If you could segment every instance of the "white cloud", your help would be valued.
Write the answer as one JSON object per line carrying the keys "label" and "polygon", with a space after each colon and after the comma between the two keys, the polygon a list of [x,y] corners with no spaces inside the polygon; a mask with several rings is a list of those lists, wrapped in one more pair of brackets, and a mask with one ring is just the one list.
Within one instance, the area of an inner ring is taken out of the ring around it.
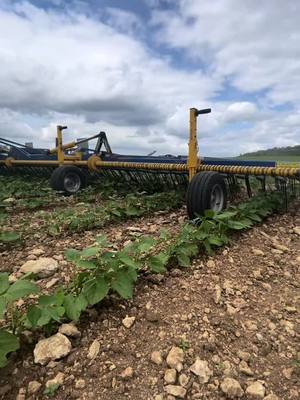
{"label": "white cloud", "polygon": [[206,0],[199,2],[192,0],[178,0],[178,11],[156,11],[153,15],[153,24],[161,28],[156,38],[172,47],[184,49],[190,57],[208,64],[209,69],[219,76],[229,78],[232,84],[244,91],[253,91],[269,89],[268,97],[277,104],[287,101],[300,101],[300,49],[299,45],[300,35],[299,24],[300,2],[292,0],[283,1],[277,0],[263,2],[259,0],[214,0],[213,2]]}
{"label": "white cloud", "polygon": [[236,102],[231,104],[227,107],[227,108],[224,114],[223,119],[225,122],[229,122],[252,121],[258,118],[258,111],[256,105],[250,102]]}
{"label": "white cloud", "polygon": [[[208,1],[178,0],[174,1],[144,0],[152,8],[154,33],[133,13],[115,8],[86,12],[88,4],[77,1],[74,7],[44,10],[26,2],[0,0],[0,135],[26,140],[32,139],[44,146],[52,145],[57,122],[71,126],[70,133],[66,133],[66,141],[106,129],[114,149],[119,152],[139,152],[144,155],[155,149],[159,153],[186,154],[188,138],[188,109],[193,106],[200,108],[212,107],[214,113],[199,117],[200,154],[217,155],[232,155],[247,151],[286,144],[297,144],[300,131],[300,58],[298,18],[300,3],[291,0],[266,2],[255,0],[220,0]],[[235,98],[231,101],[222,99],[222,90],[228,86],[237,89]],[[294,109],[294,116],[285,111],[275,112],[272,107],[289,102]],[[146,44],[145,35],[153,35],[156,31],[157,46],[155,52]],[[164,3],[179,5],[174,10],[159,7]],[[158,53],[160,45],[166,46],[162,55]],[[245,94],[238,99],[239,90]]]}

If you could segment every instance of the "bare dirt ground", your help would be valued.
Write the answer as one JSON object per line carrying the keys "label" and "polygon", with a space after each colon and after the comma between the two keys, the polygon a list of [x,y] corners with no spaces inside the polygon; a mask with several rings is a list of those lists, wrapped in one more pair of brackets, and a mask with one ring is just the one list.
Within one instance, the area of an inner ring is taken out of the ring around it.
{"label": "bare dirt ground", "polygon": [[[26,346],[6,368],[0,372],[0,398],[7,400],[50,399],[43,393],[46,382],[54,378],[62,384],[52,395],[53,399],[137,400],[214,399],[236,398],[249,399],[300,399],[300,236],[292,230],[300,224],[300,211],[298,207],[283,215],[278,215],[268,219],[266,223],[236,237],[232,245],[210,258],[200,255],[189,269],[173,269],[163,276],[157,275],[140,278],[132,301],[122,301],[115,296],[89,311],[76,326],[82,336],[72,339],[72,352],[61,360],[41,366],[34,363],[32,350],[35,344]],[[42,249],[44,255],[56,258],[61,268],[57,274],[40,282],[41,286],[51,288],[69,279],[70,266],[63,258],[63,250],[70,247],[81,248],[91,244],[95,235],[94,231],[57,240],[53,239],[28,241],[25,249],[3,253],[1,257],[1,270],[15,273],[23,262],[34,257],[34,249]],[[108,227],[104,230],[117,247],[131,236],[143,233],[155,235],[162,226],[175,231],[184,219],[184,210],[167,214],[157,212],[154,216]],[[33,380],[41,384],[35,395],[30,393]],[[273,240],[276,236],[282,248],[274,248]]]}

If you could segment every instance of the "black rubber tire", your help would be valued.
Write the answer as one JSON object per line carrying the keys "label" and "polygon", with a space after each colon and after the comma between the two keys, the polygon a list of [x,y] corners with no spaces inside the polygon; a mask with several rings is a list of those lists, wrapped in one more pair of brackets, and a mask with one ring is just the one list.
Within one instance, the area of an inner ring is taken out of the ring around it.
{"label": "black rubber tire", "polygon": [[[60,166],[54,170],[51,176],[50,180],[50,184],[51,188],[55,191],[60,192],[66,195],[71,195],[75,194],[79,191],[86,186],[86,177],[84,173],[78,167],[74,166]],[[66,185],[65,179],[69,173],[78,178],[79,186],[75,191],[71,191]]]}
{"label": "black rubber tire", "polygon": [[222,209],[226,208],[227,202],[227,190],[224,178],[220,174],[216,172],[200,172],[195,175],[192,179],[188,186],[187,193],[187,210],[189,218],[193,219],[197,217],[197,215],[203,215],[205,211],[212,208],[211,203],[211,197],[213,188],[218,185],[223,194],[223,202]]}

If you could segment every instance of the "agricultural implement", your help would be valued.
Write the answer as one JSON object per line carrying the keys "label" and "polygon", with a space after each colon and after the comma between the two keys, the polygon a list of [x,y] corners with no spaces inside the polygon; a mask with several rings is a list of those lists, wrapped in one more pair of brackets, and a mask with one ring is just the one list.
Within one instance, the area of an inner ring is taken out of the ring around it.
{"label": "agricultural implement", "polygon": [[[50,183],[52,188],[56,191],[68,194],[74,194],[86,185],[90,177],[101,176],[106,176],[110,179],[116,179],[156,186],[159,181],[163,185],[176,187],[180,185],[187,185],[187,210],[190,218],[203,213],[207,208],[218,212],[226,207],[228,194],[232,191],[238,180],[243,179],[249,196],[252,196],[250,178],[255,177],[260,183],[262,190],[266,190],[266,180],[270,177],[275,178],[275,187],[286,194],[286,188],[290,187],[295,190],[296,182],[300,180],[300,165],[287,165],[279,166],[276,162],[250,161],[204,157],[200,158],[198,154],[197,127],[197,119],[199,115],[210,113],[212,109],[202,109],[190,108],[190,131],[188,156],[174,156],[170,155],[158,156],[151,155],[145,156],[122,155],[113,153],[104,132],[98,134],[84,140],[63,144],[63,131],[68,127],[64,126],[57,126],[56,148],[50,149],[33,148],[7,139],[0,138],[0,173],[4,174],[20,170],[35,174],[47,172],[51,174]],[[93,150],[84,145],[92,140],[98,140]]]}

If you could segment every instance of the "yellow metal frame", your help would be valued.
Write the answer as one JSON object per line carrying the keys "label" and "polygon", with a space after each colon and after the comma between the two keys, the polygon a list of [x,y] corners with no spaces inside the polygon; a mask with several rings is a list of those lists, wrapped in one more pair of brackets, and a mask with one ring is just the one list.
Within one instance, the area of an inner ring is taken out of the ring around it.
{"label": "yellow metal frame", "polygon": [[190,118],[189,122],[190,126],[189,147],[188,156],[188,162],[187,162],[189,173],[189,181],[192,181],[191,180],[196,173],[199,162],[198,155],[198,151],[197,130],[197,109],[195,108],[191,108],[190,111]]}
{"label": "yellow metal frame", "polygon": [[76,142],[72,142],[65,144],[63,144],[63,142],[62,137],[63,139],[62,131],[68,127],[59,125],[57,127],[57,147],[49,151],[50,154],[54,154],[57,153],[57,158],[60,165],[64,164],[66,160],[70,160],[79,161],[82,159],[82,154],[79,152],[77,152],[73,155],[66,155],[64,151],[64,150],[69,149],[75,147],[77,143]]}
{"label": "yellow metal frame", "polygon": [[196,173],[202,171],[213,171],[226,174],[236,174],[260,176],[265,175],[269,176],[294,177],[300,178],[300,166],[296,165],[280,165],[276,167],[261,167],[239,166],[209,165],[201,164],[198,154],[197,127],[197,116],[203,113],[210,112],[210,110],[205,110],[199,111],[195,108],[190,108],[190,127],[188,157],[187,164],[142,163],[132,162],[124,162],[102,161],[98,156],[93,155],[86,161],[82,160],[81,152],[71,156],[65,155],[64,150],[71,148],[76,146],[76,141],[63,145],[62,138],[62,131],[68,127],[57,125],[57,148],[50,150],[51,155],[57,153],[57,160],[40,161],[22,160],[16,160],[10,157],[4,160],[0,160],[0,165],[6,165],[6,167],[21,166],[50,166],[55,167],[61,165],[74,165],[92,170],[96,170],[101,168],[118,169],[126,169],[146,171],[170,171],[187,173],[190,181]]}

